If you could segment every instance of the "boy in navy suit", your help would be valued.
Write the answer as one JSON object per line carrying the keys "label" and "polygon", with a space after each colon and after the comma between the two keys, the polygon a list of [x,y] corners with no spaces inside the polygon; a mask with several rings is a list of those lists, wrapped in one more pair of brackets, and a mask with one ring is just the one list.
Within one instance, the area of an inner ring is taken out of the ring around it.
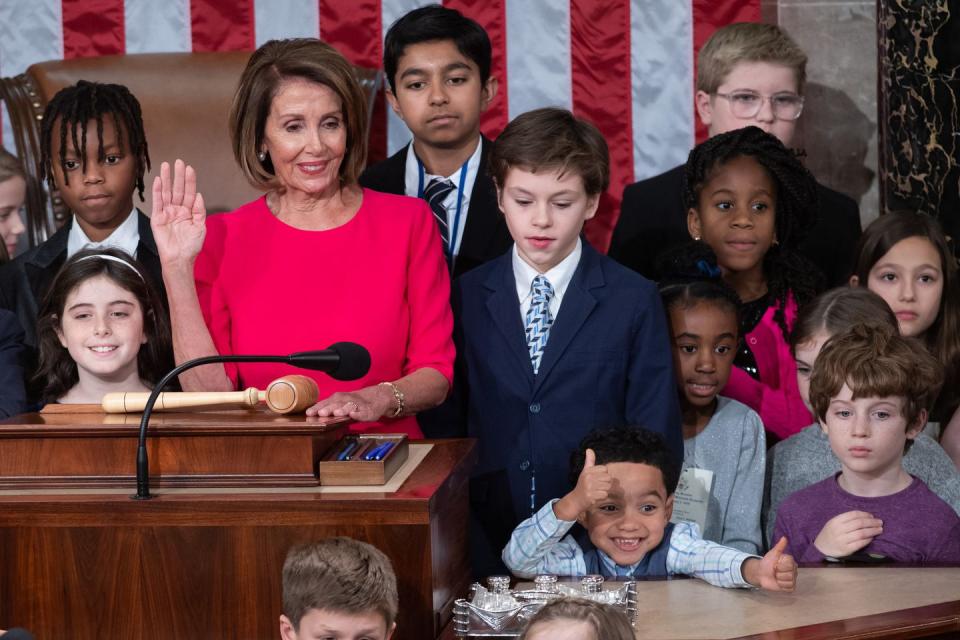
{"label": "boy in navy suit", "polygon": [[585,435],[596,426],[639,425],[662,434],[679,461],[682,450],[679,414],[665,316],[654,284],[596,252],[580,238],[584,222],[594,216],[609,179],[608,145],[594,126],[561,109],[540,109],[522,115],[511,122],[492,147],[490,167],[501,208],[515,245],[502,256],[472,271],[455,283],[453,299],[458,357],[456,388],[445,408],[451,414],[445,435],[468,435],[479,439],[479,459],[471,484],[471,553],[476,576],[504,571],[499,555],[515,526],[552,498],[566,492],[568,459]]}
{"label": "boy in navy suit", "polygon": [[409,12],[390,27],[385,38],[384,65],[389,84],[386,94],[391,107],[414,134],[411,143],[386,160],[367,168],[359,180],[364,187],[384,192],[426,198],[430,204],[438,223],[451,272],[455,277],[501,254],[511,244],[510,236],[498,211],[494,186],[485,170],[491,144],[480,132],[480,116],[497,94],[497,79],[490,76],[491,46],[488,35],[479,24],[451,9],[431,5]]}

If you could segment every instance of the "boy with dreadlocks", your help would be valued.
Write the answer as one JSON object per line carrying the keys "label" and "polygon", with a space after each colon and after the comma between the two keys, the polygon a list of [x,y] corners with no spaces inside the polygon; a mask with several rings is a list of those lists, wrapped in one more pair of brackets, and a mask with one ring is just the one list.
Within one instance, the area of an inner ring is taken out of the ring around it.
{"label": "boy with dreadlocks", "polygon": [[796,253],[796,247],[812,221],[817,206],[816,181],[776,137],[752,126],[715,136],[691,150],[682,180],[689,235],[696,241],[705,243],[713,252],[723,280],[735,290],[740,299],[740,342],[725,394],[758,412],[772,441],[788,437],[810,424],[811,418],[798,389],[795,361],[789,347],[789,335],[799,307],[817,294],[819,285],[816,268]]}
{"label": "boy with dreadlocks", "polygon": [[85,247],[116,247],[136,257],[145,267],[147,280],[163,295],[160,263],[148,218],[133,207],[134,190],[143,202],[144,176],[150,163],[139,102],[125,86],[81,81],[59,91],[47,105],[42,121],[41,142],[41,175],[47,180],[51,193],[56,192],[73,214],[66,224],[45,242],[0,268],[0,307],[16,312],[25,333],[25,372],[30,378],[37,367],[36,337],[37,311],[56,273],[69,257]]}

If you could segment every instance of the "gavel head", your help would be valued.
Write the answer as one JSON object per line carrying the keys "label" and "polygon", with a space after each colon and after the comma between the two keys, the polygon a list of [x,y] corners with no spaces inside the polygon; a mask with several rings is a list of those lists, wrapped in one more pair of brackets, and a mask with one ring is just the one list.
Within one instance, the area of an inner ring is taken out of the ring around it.
{"label": "gavel head", "polygon": [[304,412],[308,408],[316,403],[318,399],[318,388],[316,383],[312,378],[301,375],[287,375],[271,382],[265,391],[265,402],[270,410],[279,414],[284,414]]}

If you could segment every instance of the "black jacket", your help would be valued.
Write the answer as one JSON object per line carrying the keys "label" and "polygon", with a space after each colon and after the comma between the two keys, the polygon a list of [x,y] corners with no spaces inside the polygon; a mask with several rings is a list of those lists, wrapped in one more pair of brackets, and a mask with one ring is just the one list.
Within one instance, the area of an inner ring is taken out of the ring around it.
{"label": "black jacket", "polygon": [[[486,171],[491,142],[484,137],[482,144],[481,161],[471,194],[463,236],[459,252],[454,264],[453,278],[502,254],[511,246],[512,240],[497,202],[495,186]],[[367,168],[358,180],[363,187],[382,192],[401,195],[406,193],[405,177],[407,153],[410,146],[406,145],[391,157]]]}
{"label": "black jacket", "polygon": [[[684,166],[681,165],[662,174],[625,187],[620,216],[613,232],[609,256],[650,279],[657,279],[655,261],[660,252],[691,240],[687,228],[687,215],[681,191]],[[799,248],[799,253],[819,267],[829,287],[845,284],[852,270],[861,229],[858,206],[854,200],[818,183],[820,209],[817,221]]]}

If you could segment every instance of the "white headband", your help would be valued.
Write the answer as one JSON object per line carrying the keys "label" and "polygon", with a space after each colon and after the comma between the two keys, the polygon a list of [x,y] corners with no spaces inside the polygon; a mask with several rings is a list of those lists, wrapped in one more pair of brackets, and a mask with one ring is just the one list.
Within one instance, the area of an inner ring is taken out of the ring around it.
{"label": "white headband", "polygon": [[91,259],[100,259],[112,261],[124,265],[132,270],[141,280],[145,282],[145,280],[143,276],[135,266],[128,262],[118,257],[108,254],[90,254],[82,257],[76,260],[77,263]]}

